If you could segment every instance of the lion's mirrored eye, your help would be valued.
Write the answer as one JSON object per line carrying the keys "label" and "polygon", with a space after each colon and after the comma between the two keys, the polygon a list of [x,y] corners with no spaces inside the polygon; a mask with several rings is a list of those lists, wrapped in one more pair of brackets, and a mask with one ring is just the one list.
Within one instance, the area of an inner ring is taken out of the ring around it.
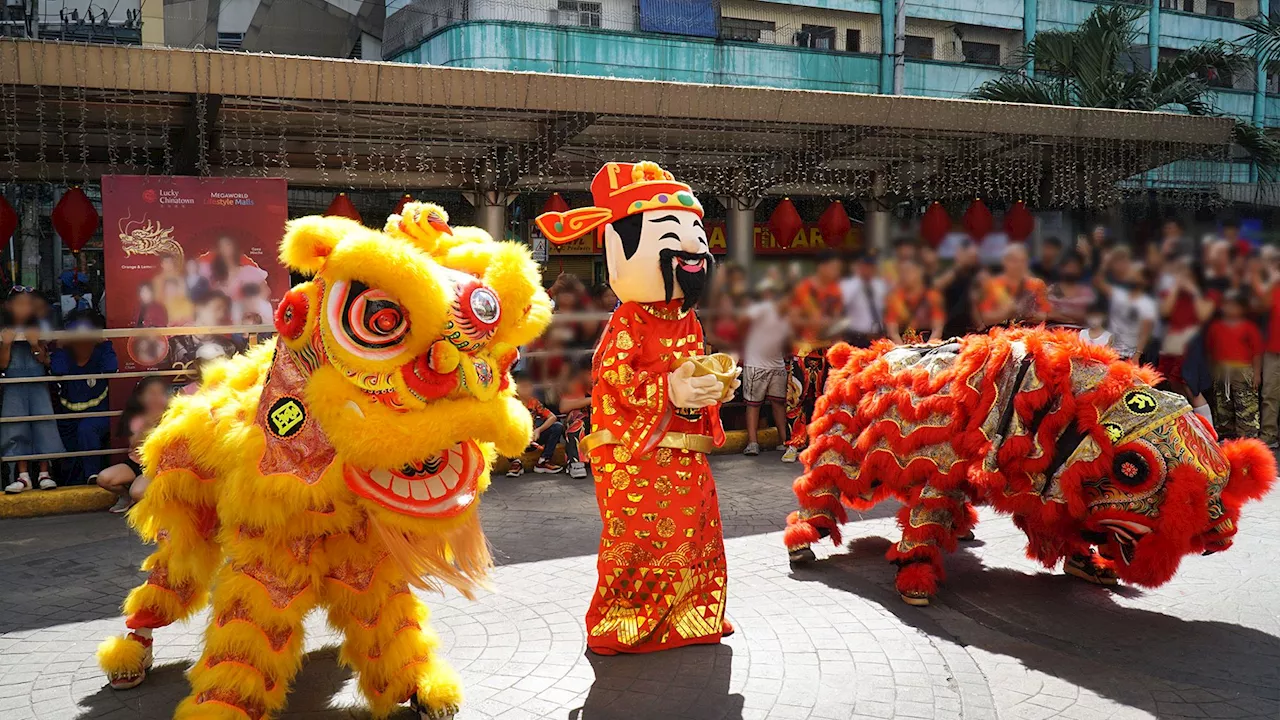
{"label": "lion's mirrored eye", "polygon": [[344,349],[358,356],[376,360],[385,359],[397,354],[409,328],[407,313],[392,297],[382,290],[371,288],[359,281],[341,281],[334,284],[327,299],[326,306],[330,326],[335,338]]}

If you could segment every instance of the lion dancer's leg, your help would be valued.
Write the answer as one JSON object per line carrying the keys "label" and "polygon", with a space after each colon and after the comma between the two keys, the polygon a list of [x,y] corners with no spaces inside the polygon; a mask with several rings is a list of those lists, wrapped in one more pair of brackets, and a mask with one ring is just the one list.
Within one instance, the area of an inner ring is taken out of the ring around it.
{"label": "lion dancer's leg", "polygon": [[188,673],[193,692],[175,710],[174,720],[256,720],[273,717],[283,708],[289,684],[301,665],[303,646],[303,617],[316,605],[318,594],[311,569],[297,560],[289,544],[270,541],[241,531],[226,549],[231,560],[218,571],[212,601],[212,618],[205,635],[205,651]]}
{"label": "lion dancer's leg", "polygon": [[942,553],[954,551],[958,540],[970,532],[976,520],[976,513],[962,489],[942,490],[927,484],[911,491],[913,495],[898,513],[898,520],[903,532],[901,540],[887,552],[888,559],[899,566],[895,584],[904,601],[913,605],[928,605],[945,576],[942,561]]}
{"label": "lion dancer's leg", "polygon": [[109,638],[98,647],[97,658],[113,689],[133,688],[143,681],[152,663],[152,630],[187,618],[207,604],[209,584],[222,555],[215,539],[217,519],[213,503],[213,483],[187,469],[162,471],[150,486],[144,499],[131,511],[130,520],[144,539],[157,542],[157,549],[143,562],[142,569],[151,572],[145,583],[131,591],[123,606],[128,634]]}
{"label": "lion dancer's leg", "polygon": [[428,624],[429,610],[410,590],[402,571],[375,534],[361,541],[350,535],[331,538],[325,550],[332,563],[325,579],[323,600],[327,606],[330,624],[344,632],[341,661],[357,673],[360,690],[369,702],[373,715],[379,718],[386,716],[408,701],[423,719],[435,720],[453,717],[462,702],[461,681],[455,670],[436,652],[440,641]]}

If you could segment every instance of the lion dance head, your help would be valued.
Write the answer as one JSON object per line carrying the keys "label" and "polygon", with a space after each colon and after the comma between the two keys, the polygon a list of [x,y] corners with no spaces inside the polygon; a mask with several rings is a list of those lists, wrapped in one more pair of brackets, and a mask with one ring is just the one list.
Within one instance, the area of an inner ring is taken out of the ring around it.
{"label": "lion dance head", "polygon": [[[532,432],[530,415],[516,397],[508,374],[518,357],[517,347],[536,338],[550,321],[550,301],[539,284],[540,272],[524,246],[492,240],[484,230],[471,227],[450,228],[445,210],[429,203],[410,203],[379,232],[339,217],[307,217],[290,222],[281,246],[281,261],[311,279],[292,287],[276,310],[275,323],[284,345],[307,374],[305,403],[343,463],[345,483],[378,522],[419,533],[425,524],[449,521],[469,513],[488,484],[488,465],[495,451],[515,455],[526,448]],[[289,423],[291,408],[283,404],[268,424]]]}

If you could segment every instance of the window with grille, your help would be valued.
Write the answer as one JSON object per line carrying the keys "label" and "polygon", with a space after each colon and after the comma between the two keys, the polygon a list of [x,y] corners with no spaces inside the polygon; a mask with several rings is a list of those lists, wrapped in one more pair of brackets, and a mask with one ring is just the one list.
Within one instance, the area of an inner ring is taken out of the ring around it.
{"label": "window with grille", "polygon": [[934,39],[930,37],[906,35],[905,38],[904,53],[906,57],[920,59],[934,59]]}
{"label": "window with grille", "polygon": [[861,31],[858,29],[847,29],[846,34],[845,51],[854,53],[861,52]]}
{"label": "window with grille", "polygon": [[244,33],[237,33],[219,32],[217,35],[217,46],[219,50],[237,50],[241,49],[244,37]]}
{"label": "window with grille", "polygon": [[1210,16],[1224,18],[1235,18],[1235,4],[1232,2],[1228,2],[1221,0],[1207,0],[1206,5],[1206,14]]}
{"label": "window with grille", "polygon": [[812,49],[835,50],[835,27],[804,24],[796,37],[796,44],[802,47],[807,47]]}
{"label": "window with grille", "polygon": [[574,25],[585,27],[600,28],[602,23],[602,4],[598,2],[582,2],[578,0],[557,0],[557,6],[561,25]]}
{"label": "window with grille", "polygon": [[963,41],[961,47],[965,62],[976,64],[995,66],[1000,65],[1000,48],[998,44]]}
{"label": "window with grille", "polygon": [[721,35],[722,39],[749,42],[760,42],[764,33],[773,33],[775,29],[775,23],[771,22],[738,18],[724,17],[721,21]]}

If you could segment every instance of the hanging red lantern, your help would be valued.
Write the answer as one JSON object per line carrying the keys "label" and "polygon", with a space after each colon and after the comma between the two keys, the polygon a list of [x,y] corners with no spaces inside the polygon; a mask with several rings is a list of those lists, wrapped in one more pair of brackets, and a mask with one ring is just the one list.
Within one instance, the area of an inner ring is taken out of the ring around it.
{"label": "hanging red lantern", "polygon": [[324,214],[333,217],[346,217],[359,223],[362,222],[362,217],[345,192],[338,194],[330,204]]}
{"label": "hanging red lantern", "polygon": [[570,206],[558,192],[555,192],[547,199],[542,208],[542,214],[551,213],[551,212],[564,213],[570,211]]}
{"label": "hanging red lantern", "polygon": [[55,230],[65,245],[74,253],[78,253],[97,230],[100,220],[100,216],[87,196],[80,187],[74,186],[65,192],[53,210],[51,218]]}
{"label": "hanging red lantern", "polygon": [[931,203],[922,217],[920,227],[921,238],[931,246],[935,248],[939,246],[946,235],[951,230],[952,222],[948,213],[941,203],[936,201]]}
{"label": "hanging red lantern", "polygon": [[406,193],[400,198],[395,207],[392,214],[397,215],[402,214],[404,208],[408,203],[413,202],[412,196]]}
{"label": "hanging red lantern", "polygon": [[848,215],[841,202],[837,200],[831,203],[818,220],[818,226],[828,248],[839,249],[844,247],[849,233],[852,228],[852,224]]}
{"label": "hanging red lantern", "polygon": [[782,248],[789,248],[797,235],[803,228],[803,222],[793,203],[787,197],[775,209],[771,215],[768,224],[769,229],[774,238],[777,245]]}
{"label": "hanging red lantern", "polygon": [[3,196],[0,196],[0,249],[4,248],[10,240],[16,231],[19,223],[18,215],[12,207]]}
{"label": "hanging red lantern", "polygon": [[1019,242],[1025,241],[1032,233],[1035,227],[1035,219],[1028,209],[1023,201],[1017,201],[1006,213],[1004,219],[1004,228],[1006,233],[1012,241]]}
{"label": "hanging red lantern", "polygon": [[963,219],[963,225],[975,242],[981,242],[991,231],[994,225],[992,214],[981,199],[975,199],[966,210]]}

